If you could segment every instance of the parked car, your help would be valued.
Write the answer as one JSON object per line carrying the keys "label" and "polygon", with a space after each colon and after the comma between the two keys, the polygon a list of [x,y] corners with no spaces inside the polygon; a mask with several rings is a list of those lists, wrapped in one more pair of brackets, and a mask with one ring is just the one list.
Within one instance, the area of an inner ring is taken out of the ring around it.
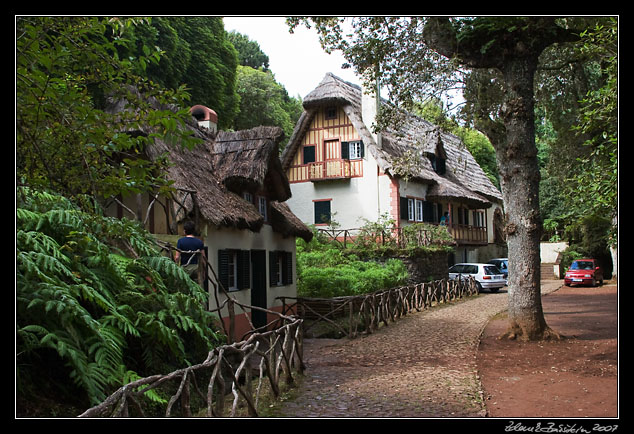
{"label": "parked car", "polygon": [[488,264],[490,264],[494,265],[501,271],[504,276],[504,278],[508,280],[508,258],[495,258],[488,261]]}
{"label": "parked car", "polygon": [[487,289],[492,292],[496,292],[502,287],[506,285],[506,280],[500,270],[495,266],[491,264],[477,263],[458,263],[449,268],[449,279],[461,279],[469,275],[474,277],[480,289]]}
{"label": "parked car", "polygon": [[574,261],[573,261],[564,278],[564,283],[567,287],[573,284],[581,284],[595,286],[603,284],[603,271],[595,259],[579,259]]}

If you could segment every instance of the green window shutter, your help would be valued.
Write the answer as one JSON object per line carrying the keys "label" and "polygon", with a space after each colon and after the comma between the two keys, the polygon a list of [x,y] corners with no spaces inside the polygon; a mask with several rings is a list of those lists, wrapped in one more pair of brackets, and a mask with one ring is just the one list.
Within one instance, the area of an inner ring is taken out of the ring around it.
{"label": "green window shutter", "polygon": [[408,198],[406,197],[400,197],[400,218],[404,220],[408,220],[409,219],[408,206]]}
{"label": "green window shutter", "polygon": [[349,159],[349,142],[343,141],[341,143],[341,158],[344,159]]}
{"label": "green window shutter", "polygon": [[237,285],[238,289],[245,289],[250,287],[250,251],[246,250],[241,250],[237,252]]}
{"label": "green window shutter", "polygon": [[434,220],[434,204],[431,202],[427,201],[423,201],[423,221],[426,222],[433,222]]}
{"label": "green window shutter", "polygon": [[303,149],[303,164],[306,164],[315,162],[315,146],[305,146]]}
{"label": "green window shutter", "polygon": [[228,271],[229,255],[229,250],[218,250],[218,278],[219,282],[225,290],[229,291],[229,275]]}
{"label": "green window shutter", "polygon": [[277,275],[278,271],[277,264],[277,252],[275,251],[270,251],[269,254],[269,286],[276,286],[277,284]]}
{"label": "green window shutter", "polygon": [[286,285],[293,283],[293,263],[292,256],[293,258],[292,252],[283,252],[283,268],[284,272],[283,279],[283,283]]}

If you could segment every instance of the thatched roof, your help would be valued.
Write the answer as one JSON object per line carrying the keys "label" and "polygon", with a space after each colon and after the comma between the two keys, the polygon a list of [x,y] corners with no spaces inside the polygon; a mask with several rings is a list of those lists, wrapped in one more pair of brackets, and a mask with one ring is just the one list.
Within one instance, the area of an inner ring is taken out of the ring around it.
{"label": "thatched roof", "polygon": [[[347,82],[328,72],[317,87],[306,96],[303,103],[305,110],[301,116],[282,156],[282,164],[285,171],[289,168],[293,157],[298,150],[303,136],[317,111],[328,105],[340,105],[347,115],[371,154],[384,172],[396,177],[404,177],[424,183],[430,184],[427,197],[433,200],[448,199],[466,204],[471,207],[484,208],[492,206],[490,200],[499,201],[503,200],[500,191],[494,186],[458,137],[442,131],[436,126],[418,117],[408,113],[403,113],[404,119],[398,128],[389,128],[381,133],[382,138],[380,148],[376,143],[371,134],[368,126],[363,123],[361,113],[362,89],[358,86]],[[442,175],[436,174],[427,156],[432,153],[446,158],[446,173]],[[416,156],[414,164],[408,166],[405,173],[399,161],[410,155]]]}
{"label": "thatched roof", "polygon": [[278,153],[278,144],[283,135],[282,129],[278,127],[261,127],[233,132],[220,131],[212,144],[213,168],[216,175],[231,191],[250,191],[254,194],[259,191],[266,191],[271,200],[285,201],[291,197],[290,187],[285,173],[282,169]]}
{"label": "thatched roof", "polygon": [[[278,156],[278,145],[283,136],[282,129],[275,127],[258,127],[242,131],[213,133],[199,127],[193,119],[186,126],[196,138],[200,138],[203,142],[190,149],[178,144],[170,144],[156,138],[145,150],[151,160],[167,154],[171,164],[168,170],[168,176],[177,190],[177,200],[185,205],[185,209],[178,217],[183,218],[194,210],[194,204],[190,192],[195,192],[199,212],[203,219],[218,227],[230,227],[258,232],[264,223],[264,219],[254,205],[243,198],[241,193],[246,190],[254,194],[265,192],[271,204],[271,222],[273,229],[287,236],[299,236],[309,241],[313,233],[280,202],[290,199],[290,187]],[[115,113],[125,105],[120,102],[114,102],[108,111]],[[141,133],[147,134],[151,132],[147,129]]]}

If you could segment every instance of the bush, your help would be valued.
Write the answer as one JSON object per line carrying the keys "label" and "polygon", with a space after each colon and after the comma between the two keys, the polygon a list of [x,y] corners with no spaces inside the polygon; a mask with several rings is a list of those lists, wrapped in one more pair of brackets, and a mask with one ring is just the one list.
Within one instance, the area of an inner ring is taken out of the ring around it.
{"label": "bush", "polygon": [[135,222],[104,217],[92,210],[84,210],[64,197],[20,187],[17,192],[16,273],[16,344],[17,392],[22,398],[26,392],[40,393],[49,381],[48,373],[57,375],[56,381],[66,394],[76,394],[72,384],[85,393],[86,405],[98,403],[127,379],[156,373],[176,366],[181,367],[200,360],[221,340],[214,330],[215,317],[206,310],[208,296],[175,262],[161,255],[150,235]]}
{"label": "bush", "polygon": [[397,259],[390,259],[383,263],[372,261],[362,261],[355,253],[355,249],[344,250],[316,235],[309,244],[302,240],[297,241],[297,257],[298,295],[306,297],[322,297],[326,298],[362,294],[401,285],[407,283],[408,273],[404,263]]}

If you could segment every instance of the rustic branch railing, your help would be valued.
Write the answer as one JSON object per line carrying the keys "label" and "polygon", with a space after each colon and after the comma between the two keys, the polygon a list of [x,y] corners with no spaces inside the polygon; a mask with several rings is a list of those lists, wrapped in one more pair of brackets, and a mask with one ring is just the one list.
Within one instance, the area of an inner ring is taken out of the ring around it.
{"label": "rustic branch railing", "polygon": [[[123,386],[107,398],[104,402],[85,411],[78,417],[130,417],[130,403],[140,418],[146,416],[139,399],[147,392],[177,381],[178,387],[167,403],[165,417],[173,416],[177,406],[181,417],[199,416],[216,417],[225,417],[225,397],[230,393],[234,396],[229,416],[234,417],[241,399],[246,406],[249,416],[257,417],[259,401],[263,384],[267,379],[273,395],[277,398],[280,394],[280,383],[281,373],[285,374],[285,383],[291,386],[294,382],[292,371],[303,372],[301,319],[288,318],[289,322],[275,330],[251,335],[247,340],[213,349],[204,362],[164,375],[155,375],[139,379]],[[203,377],[207,379],[207,389],[205,394],[197,386]],[[199,399],[194,401],[190,390],[192,385]],[[257,370],[257,385],[254,392],[253,387],[255,370]]]}
{"label": "rustic branch railing", "polygon": [[446,237],[440,237],[438,231],[438,225],[431,225],[435,228],[429,227],[397,227],[380,230],[368,230],[364,228],[347,229],[331,228],[319,228],[318,233],[331,241],[340,245],[345,248],[350,244],[357,244],[360,242],[366,244],[372,243],[381,246],[391,246],[397,248],[405,248],[409,246],[413,246],[424,247],[422,246],[454,245],[455,241]]}
{"label": "rustic branch railing", "polygon": [[[244,305],[228,295],[218,280],[214,270],[206,260],[202,260],[200,269],[208,269],[207,277],[214,287],[214,294],[218,288],[228,297],[215,311],[219,311],[227,304],[230,315],[230,324],[234,321],[234,305],[245,310],[254,308],[273,315],[277,318],[265,327],[253,329],[245,340],[214,348],[202,363],[178,370],[164,375],[160,374],[139,379],[122,386],[101,403],[85,411],[78,417],[131,417],[130,404],[138,417],[146,417],[141,401],[144,393],[160,388],[172,395],[166,403],[165,417],[173,416],[176,409],[182,417],[202,416],[213,417],[224,417],[226,412],[225,398],[231,392],[233,399],[229,416],[234,417],[240,404],[246,406],[249,416],[256,417],[263,386],[267,381],[274,398],[278,398],[281,392],[280,381],[283,373],[287,385],[294,385],[293,372],[303,373],[305,367],[303,361],[303,346],[302,319],[281,313],[258,307]],[[197,378],[208,377],[206,394],[199,390]],[[233,342],[233,326],[226,330],[229,341]],[[201,253],[201,251],[179,251],[183,253]],[[257,387],[253,391],[253,383],[257,376]],[[179,250],[165,244],[167,250]],[[191,388],[193,383],[195,394],[192,399]],[[174,392],[176,381],[179,385]]]}
{"label": "rustic branch railing", "polygon": [[[369,334],[375,331],[382,323],[386,325],[415,310],[420,311],[439,303],[445,303],[459,299],[463,297],[478,294],[478,288],[474,279],[470,276],[463,279],[453,280],[446,279],[378,291],[364,295],[340,297],[328,299],[293,297],[279,297],[286,307],[287,300],[296,303],[298,314],[304,321],[304,334],[320,322],[328,323],[345,336],[354,338],[362,331]],[[347,317],[347,321],[335,321]],[[308,320],[314,320],[309,326]]]}

